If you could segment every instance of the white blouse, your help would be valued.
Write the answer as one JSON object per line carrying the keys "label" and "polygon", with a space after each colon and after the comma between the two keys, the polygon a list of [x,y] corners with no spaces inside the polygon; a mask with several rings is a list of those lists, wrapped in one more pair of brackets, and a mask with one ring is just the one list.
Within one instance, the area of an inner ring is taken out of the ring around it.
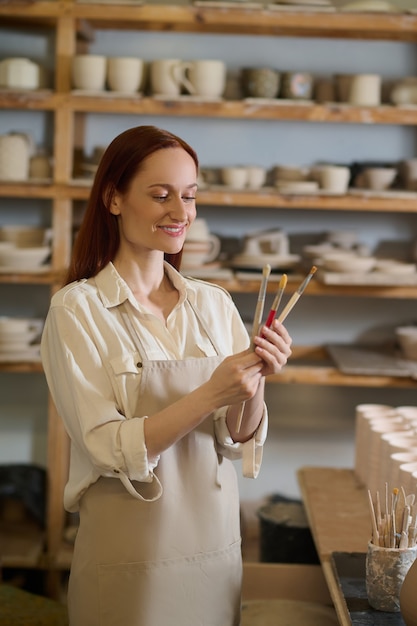
{"label": "white blouse", "polygon": [[[53,296],[42,335],[41,356],[50,392],[71,439],[71,454],[69,478],[65,489],[64,504],[68,511],[77,511],[80,497],[88,487],[100,477],[118,477],[123,481],[151,482],[159,459],[149,462],[144,437],[144,421],[147,415],[135,415],[137,400],[129,390],[128,377],[119,375],[130,367],[136,376],[141,376],[136,364],[139,356],[120,314],[120,305],[128,299],[140,327],[141,338],[145,345],[148,359],[179,359],[217,355],[211,341],[202,330],[190,303],[201,312],[206,324],[225,356],[244,350],[249,344],[248,333],[230,296],[223,288],[201,281],[184,277],[167,263],[164,269],[181,295],[165,324],[137,302],[129,287],[110,262],[96,277],[78,281],[64,287]],[[265,407],[262,421],[253,438],[243,444],[233,442],[226,424],[227,406],[214,412],[215,434],[219,453],[233,460],[242,457],[244,476],[257,477],[261,465],[262,449],[267,433],[267,412]]]}

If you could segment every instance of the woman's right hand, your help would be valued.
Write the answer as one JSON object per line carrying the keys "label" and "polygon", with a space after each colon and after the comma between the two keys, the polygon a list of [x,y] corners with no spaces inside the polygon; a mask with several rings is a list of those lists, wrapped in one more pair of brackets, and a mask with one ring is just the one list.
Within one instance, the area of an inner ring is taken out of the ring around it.
{"label": "woman's right hand", "polygon": [[262,371],[264,364],[263,360],[250,348],[242,352],[226,357],[213,373],[208,383],[216,408],[241,403],[250,399],[255,395],[262,377]]}

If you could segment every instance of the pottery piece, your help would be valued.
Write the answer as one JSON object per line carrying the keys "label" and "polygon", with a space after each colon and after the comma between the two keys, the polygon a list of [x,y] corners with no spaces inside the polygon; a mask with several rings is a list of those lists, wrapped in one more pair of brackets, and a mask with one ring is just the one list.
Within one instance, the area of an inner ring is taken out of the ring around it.
{"label": "pottery piece", "polygon": [[348,100],[350,104],[361,106],[378,106],[381,102],[381,76],[376,74],[355,74],[351,80],[349,91],[349,96]]}
{"label": "pottery piece", "polygon": [[250,189],[258,189],[262,187],[265,183],[267,174],[266,169],[260,166],[246,166],[247,176],[247,187]]}
{"label": "pottery piece", "polygon": [[38,247],[32,247],[22,248],[14,247],[10,250],[6,251],[0,251],[0,266],[12,269],[31,269],[40,266],[47,258],[50,254],[50,246],[40,246]]}
{"label": "pottery piece", "polygon": [[314,168],[317,176],[320,187],[324,190],[330,193],[341,194],[345,194],[348,188],[351,174],[350,168],[346,166],[330,165],[322,165]]}
{"label": "pottery piece", "polygon": [[396,338],[400,346],[401,351],[405,358],[412,360],[417,361],[417,326],[400,326],[395,329]]}
{"label": "pottery piece", "polygon": [[364,169],[363,173],[364,181],[365,186],[371,190],[380,191],[389,189],[393,183],[397,175],[397,169],[389,167],[370,167]]}
{"label": "pottery piece", "polygon": [[0,180],[19,181],[27,180],[29,176],[29,165],[31,152],[31,148],[28,139],[25,135],[18,133],[12,133],[5,135],[0,135]]}
{"label": "pottery piece", "polygon": [[312,98],[314,86],[314,78],[311,74],[304,72],[287,72],[283,74],[282,89],[282,97],[287,99],[302,100],[308,100]]}
{"label": "pottery piece", "polygon": [[204,218],[196,218],[189,228],[186,237],[183,248],[182,261],[182,268],[187,267],[194,268],[213,261],[218,257],[221,247],[221,240],[215,235],[210,233],[208,225]]}
{"label": "pottery piece", "polygon": [[131,57],[109,57],[107,64],[107,83],[110,90],[122,93],[127,93],[129,94],[138,92],[142,82],[144,63],[142,59]]}
{"label": "pottery piece", "polygon": [[218,98],[222,96],[224,92],[226,84],[226,67],[224,62],[219,60],[198,60],[196,61],[184,62],[174,66],[173,69],[174,75],[179,84],[183,86],[192,95],[209,98]]}
{"label": "pottery piece", "polygon": [[353,74],[335,74],[335,86],[336,100],[339,102],[343,102],[347,103],[349,100],[350,89],[352,81]]}
{"label": "pottery piece", "polygon": [[180,95],[181,89],[180,77],[177,73],[176,68],[180,68],[182,61],[176,58],[167,58],[152,61],[150,65],[150,88],[153,95],[169,97],[176,97]]}
{"label": "pottery piece", "polygon": [[40,69],[39,65],[26,58],[15,57],[17,58],[7,58],[0,62],[0,86],[11,89],[26,89],[31,90],[38,89],[40,85]]}
{"label": "pottery piece", "polygon": [[405,577],[400,593],[400,607],[402,616],[406,626],[417,626],[417,604],[416,600],[417,580],[417,560],[415,560]]}
{"label": "pottery piece", "polygon": [[50,236],[49,229],[33,226],[11,224],[0,227],[0,241],[4,242],[8,242],[18,247],[37,247],[45,244]]}
{"label": "pottery piece", "polygon": [[402,585],[409,570],[413,564],[417,555],[417,546],[403,549],[379,547],[369,542],[366,559],[366,585],[368,601],[372,608],[382,611],[391,612],[400,612],[400,594]]}
{"label": "pottery piece", "polygon": [[223,184],[236,190],[243,189],[246,187],[248,180],[248,175],[247,168],[243,166],[232,166],[228,167],[223,167],[221,170],[221,176]]}
{"label": "pottery piece", "polygon": [[390,99],[392,103],[398,106],[404,106],[417,104],[417,80],[410,80],[406,79],[395,84],[390,94]]}
{"label": "pottery piece", "polygon": [[75,89],[91,91],[101,91],[105,89],[107,62],[106,56],[98,55],[80,54],[74,56],[72,60],[71,73],[73,86]]}
{"label": "pottery piece", "polygon": [[280,86],[280,74],[275,70],[271,68],[243,68],[241,72],[242,89],[245,97],[260,98],[273,99],[277,97]]}

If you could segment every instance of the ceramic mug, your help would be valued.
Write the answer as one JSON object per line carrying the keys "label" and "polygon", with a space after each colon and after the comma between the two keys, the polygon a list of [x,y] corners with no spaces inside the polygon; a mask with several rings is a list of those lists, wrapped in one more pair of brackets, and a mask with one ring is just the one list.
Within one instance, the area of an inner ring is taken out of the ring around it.
{"label": "ceramic mug", "polygon": [[110,90],[123,93],[133,93],[138,92],[142,82],[144,66],[144,63],[142,59],[131,57],[109,57],[107,64],[107,83]]}
{"label": "ceramic mug", "polygon": [[356,74],[351,78],[348,103],[360,106],[378,106],[381,102],[381,76],[376,74]]}
{"label": "ceramic mug", "polygon": [[181,83],[179,82],[176,68],[180,68],[182,61],[179,59],[159,59],[151,62],[150,65],[150,88],[153,95],[167,96],[171,96],[175,97],[179,95],[181,91]]}
{"label": "ceramic mug", "polygon": [[105,89],[107,62],[106,56],[98,55],[81,54],[73,56],[71,71],[73,88],[82,90],[101,91]]}
{"label": "ceramic mug", "polygon": [[217,98],[222,96],[226,85],[226,67],[223,61],[215,60],[196,60],[198,61],[182,62],[173,66],[173,73],[176,81],[187,90],[190,94],[205,97],[213,97]]}

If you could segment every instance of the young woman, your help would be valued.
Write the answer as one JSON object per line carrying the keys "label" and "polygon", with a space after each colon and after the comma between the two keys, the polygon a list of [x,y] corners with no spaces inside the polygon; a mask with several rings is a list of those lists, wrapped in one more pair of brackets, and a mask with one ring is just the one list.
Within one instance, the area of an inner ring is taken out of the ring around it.
{"label": "young woman", "polygon": [[[251,350],[246,329],[229,295],[218,286],[184,277],[178,271],[186,232],[196,215],[198,159],[193,149],[179,137],[150,125],[130,129],[113,139],[100,162],[84,218],[76,240],[66,284],[52,299],[42,338],[42,359],[51,393],[71,439],[71,462],[64,500],[67,511],[79,511],[80,520],[70,577],[68,599],[71,626],[238,626],[240,619],[241,562],[238,490],[233,460],[242,457],[244,475],[255,477],[259,469],[268,420],[264,403],[264,377],[279,372],[289,357],[291,340],[285,328],[277,322],[262,331]],[[241,429],[236,432],[236,423],[242,401],[245,407]]]}

